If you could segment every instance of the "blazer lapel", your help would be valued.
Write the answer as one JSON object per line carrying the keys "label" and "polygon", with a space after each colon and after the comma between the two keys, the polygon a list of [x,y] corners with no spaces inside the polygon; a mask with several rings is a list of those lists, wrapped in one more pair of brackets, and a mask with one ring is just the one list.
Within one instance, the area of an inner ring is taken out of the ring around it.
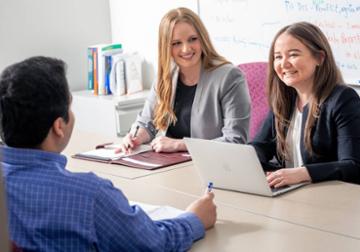
{"label": "blazer lapel", "polygon": [[171,107],[174,108],[175,99],[176,95],[176,91],[178,80],[179,72],[179,68],[173,61],[172,63],[172,82],[171,103]]}
{"label": "blazer lapel", "polygon": [[201,69],[199,81],[197,85],[193,102],[192,108],[191,117],[195,114],[199,112],[199,103],[203,94],[204,82],[208,82],[206,80],[208,75],[207,72],[208,71],[205,71],[203,66],[202,64]]}

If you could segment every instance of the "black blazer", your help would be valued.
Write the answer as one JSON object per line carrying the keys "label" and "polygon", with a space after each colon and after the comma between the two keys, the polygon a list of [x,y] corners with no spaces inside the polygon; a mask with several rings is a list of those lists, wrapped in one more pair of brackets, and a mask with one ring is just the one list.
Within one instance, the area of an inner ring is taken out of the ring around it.
{"label": "black blazer", "polygon": [[[360,99],[358,94],[351,88],[344,85],[337,85],[330,95],[321,106],[319,116],[312,131],[312,144],[313,150],[316,154],[310,156],[305,149],[303,132],[308,112],[308,106],[304,107],[303,115],[301,137],[301,144],[300,148],[305,168],[306,167],[313,182],[317,182],[331,180],[340,180],[360,184]],[[276,152],[276,134],[274,120],[274,114],[270,111],[261,129],[255,138],[250,144],[254,146],[261,162],[263,166],[264,170],[274,170],[285,167],[285,162],[281,161]],[[275,157],[277,162],[269,162]],[[291,107],[295,108],[295,99]]]}

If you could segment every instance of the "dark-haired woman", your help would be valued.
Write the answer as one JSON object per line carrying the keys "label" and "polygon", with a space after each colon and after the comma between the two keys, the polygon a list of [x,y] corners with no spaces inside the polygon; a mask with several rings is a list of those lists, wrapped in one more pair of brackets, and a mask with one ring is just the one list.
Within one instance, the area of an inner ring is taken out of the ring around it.
{"label": "dark-haired woman", "polygon": [[300,22],[285,27],[279,31],[275,37],[271,46],[269,57],[268,90],[268,98],[271,110],[262,128],[252,143],[256,150],[264,169],[269,172],[267,178],[270,186],[277,187],[303,182],[317,182],[331,180],[338,180],[360,184],[360,98],[354,90],[344,84],[341,74],[336,65],[329,43],[321,30],[312,24],[305,22]]}

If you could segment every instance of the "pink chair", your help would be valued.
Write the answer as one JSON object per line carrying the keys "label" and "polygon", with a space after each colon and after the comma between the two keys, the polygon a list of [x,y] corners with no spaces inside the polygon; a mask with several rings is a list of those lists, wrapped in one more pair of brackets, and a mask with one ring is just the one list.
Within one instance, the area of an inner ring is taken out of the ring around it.
{"label": "pink chair", "polygon": [[253,63],[245,63],[238,66],[246,76],[247,81],[251,99],[251,108],[250,131],[250,141],[254,138],[262,124],[269,110],[266,94],[265,88],[266,84],[267,72],[267,62],[255,62]]}

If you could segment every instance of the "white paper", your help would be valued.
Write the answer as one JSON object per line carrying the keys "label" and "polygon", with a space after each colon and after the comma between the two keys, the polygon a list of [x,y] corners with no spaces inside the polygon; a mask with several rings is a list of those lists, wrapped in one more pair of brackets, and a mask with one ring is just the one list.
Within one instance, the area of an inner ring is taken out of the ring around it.
{"label": "white paper", "polygon": [[175,218],[181,214],[186,213],[183,210],[169,206],[164,206],[154,205],[143,203],[133,201],[129,201],[130,206],[131,205],[137,205],[147,213],[152,220],[158,220]]}
{"label": "white paper", "polygon": [[137,164],[144,166],[152,167],[156,167],[160,166],[160,164],[156,164],[142,161],[136,160],[130,157],[124,157],[122,160]]}
{"label": "white paper", "polygon": [[120,144],[112,144],[110,145],[106,145],[105,148],[101,148],[81,153],[80,154],[81,156],[97,158],[105,160],[114,160],[118,159],[122,157],[127,157],[138,154],[144,152],[150,151],[152,146],[148,145],[140,145],[129,154],[126,154],[122,152],[118,153],[115,153],[116,149],[120,148]]}
{"label": "white paper", "polygon": [[108,159],[113,160],[120,158],[124,156],[124,153],[115,153],[115,149],[109,149],[102,148],[94,150],[93,150],[82,153],[81,154],[81,155],[86,156],[97,158],[96,157],[103,159],[108,160]]}

